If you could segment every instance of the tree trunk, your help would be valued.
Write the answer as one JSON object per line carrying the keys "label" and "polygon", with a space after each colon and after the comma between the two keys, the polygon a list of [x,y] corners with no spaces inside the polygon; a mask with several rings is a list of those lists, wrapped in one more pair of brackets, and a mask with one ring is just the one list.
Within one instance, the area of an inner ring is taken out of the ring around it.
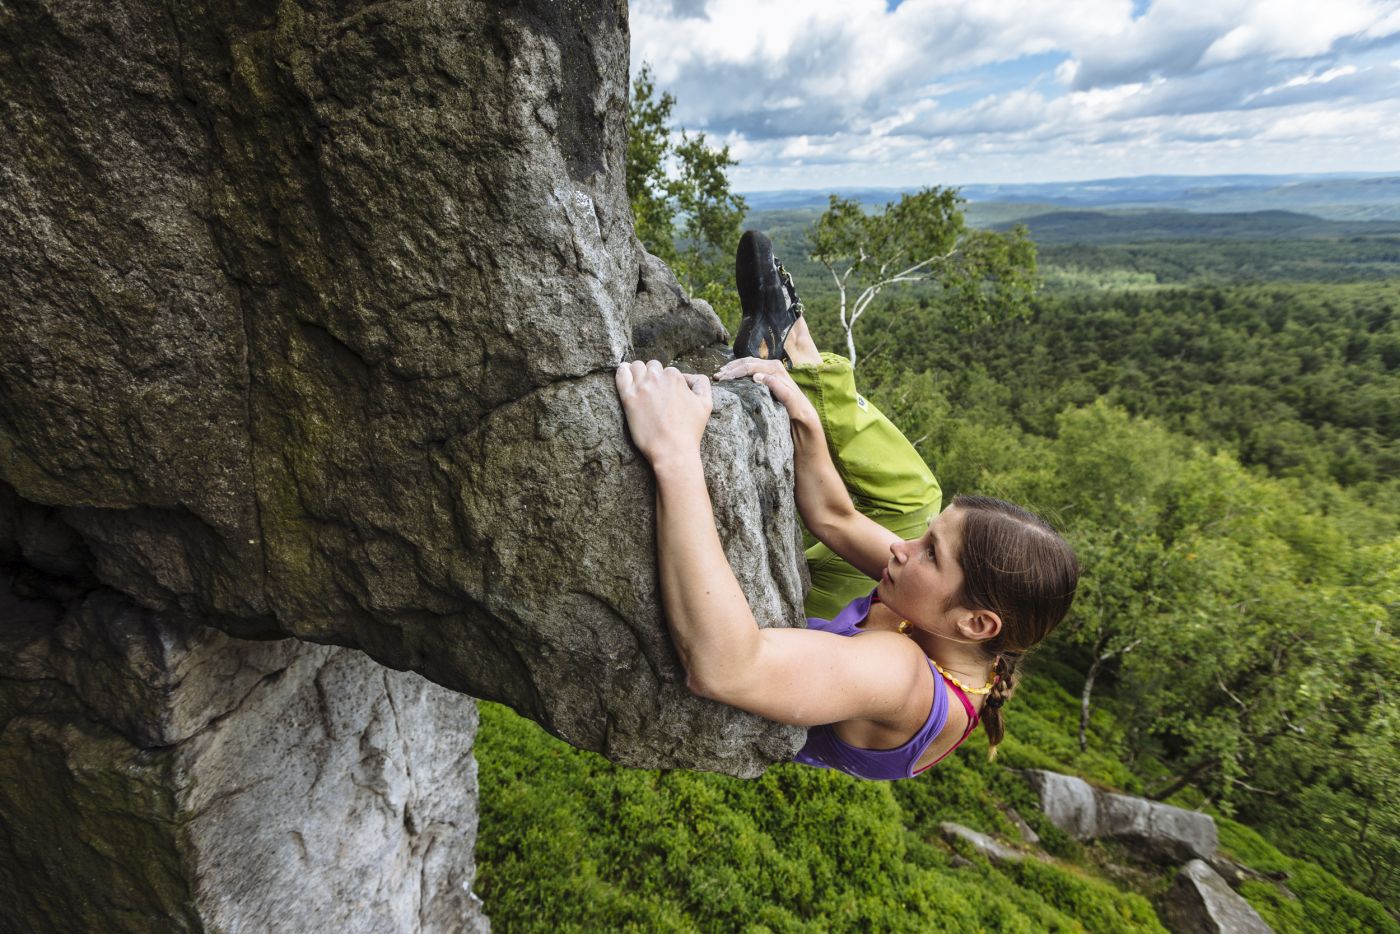
{"label": "tree trunk", "polygon": [[1162,801],[1194,782],[1218,763],[1218,758],[1212,757],[1196,764],[1185,773],[1165,787],[1147,795],[1151,800]]}
{"label": "tree trunk", "polygon": [[1090,705],[1093,686],[1098,672],[1102,664],[1109,656],[1105,655],[1098,655],[1096,650],[1095,658],[1087,674],[1081,694],[1081,707],[1078,738],[1079,746],[1081,752],[1087,751],[1087,730],[1090,714]]}

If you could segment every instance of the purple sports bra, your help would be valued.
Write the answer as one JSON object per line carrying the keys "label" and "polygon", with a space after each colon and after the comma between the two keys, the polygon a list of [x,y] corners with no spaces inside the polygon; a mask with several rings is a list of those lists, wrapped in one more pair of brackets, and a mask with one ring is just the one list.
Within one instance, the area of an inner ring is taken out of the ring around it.
{"label": "purple sports bra", "polygon": [[[831,724],[809,727],[806,743],[793,760],[811,766],[835,769],[859,778],[871,780],[893,780],[913,777],[940,761],[967,738],[980,720],[975,707],[961,690],[949,682],[949,686],[961,701],[969,717],[968,727],[957,743],[931,764],[915,771],[913,766],[946,725],[949,709],[948,691],[936,690],[931,709],[923,725],[907,742],[893,749],[883,750],[864,749],[847,744],[838,738]],[[845,636],[856,636],[866,631],[858,627],[868,616],[875,592],[854,600],[831,620],[808,617],[808,628]],[[930,669],[939,681],[943,680],[930,660]]]}

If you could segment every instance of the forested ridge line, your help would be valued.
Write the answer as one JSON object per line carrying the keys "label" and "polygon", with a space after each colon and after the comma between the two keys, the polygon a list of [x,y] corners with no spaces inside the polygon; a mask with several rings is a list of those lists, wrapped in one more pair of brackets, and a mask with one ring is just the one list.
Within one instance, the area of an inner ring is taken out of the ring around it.
{"label": "forested ridge line", "polygon": [[1049,434],[1061,409],[1102,398],[1136,415],[1150,416],[1191,437],[1224,445],[1247,464],[1260,465],[1277,476],[1327,477],[1400,515],[1400,280],[1337,285],[1279,284],[1041,295],[1031,316],[962,334],[940,327],[927,297],[911,303],[886,302],[866,316],[862,338],[872,374],[885,368],[948,375],[947,392],[958,407],[998,410],[1032,433]]}
{"label": "forested ridge line", "polygon": [[[1009,413],[1022,428],[1040,433],[1053,430],[1054,417],[1064,406],[1104,398],[1136,415],[1152,416],[1191,437],[1223,445],[1248,463],[1282,476],[1326,476],[1400,516],[1400,237],[1353,237],[1297,240],[1168,240],[1141,243],[1037,244],[1042,287],[1028,317],[995,322],[965,334],[947,326],[943,304],[951,299],[932,283],[885,290],[856,328],[868,380],[888,370],[958,374],[957,383],[944,387],[960,405],[975,407],[990,393],[998,396],[999,418]],[[827,345],[839,346],[843,334],[836,324],[836,293],[830,273],[809,256],[811,210],[755,212],[746,222],[773,225],[775,248],[799,283],[815,334]]]}
{"label": "forested ridge line", "polygon": [[[1325,236],[1305,231],[1301,233],[1258,214],[1248,230],[1233,238],[1215,238],[1164,227],[1151,237],[1122,236],[1115,215],[1090,213],[1078,218],[1078,228],[1063,239],[1047,241],[1035,236],[1034,227],[1041,214],[1019,215],[1016,205],[974,204],[966,206],[969,225],[980,215],[986,224],[1002,229],[1018,219],[1030,226],[1039,251],[1040,267],[1045,284],[1050,290],[1188,285],[1218,285],[1275,282],[1353,282],[1400,279],[1400,235],[1379,232],[1381,227],[1368,228],[1373,232]],[[810,227],[822,213],[816,208],[752,211],[743,223],[769,232],[784,263],[807,292],[817,297],[832,291],[830,276],[811,257]],[[1213,215],[1189,215],[1201,220]]]}

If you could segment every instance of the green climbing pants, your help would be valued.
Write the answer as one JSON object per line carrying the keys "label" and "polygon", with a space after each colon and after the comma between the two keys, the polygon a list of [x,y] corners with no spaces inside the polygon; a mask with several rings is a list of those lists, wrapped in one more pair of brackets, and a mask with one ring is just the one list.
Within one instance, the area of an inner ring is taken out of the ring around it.
{"label": "green climbing pants", "polygon": [[[939,484],[914,447],[879,410],[856,392],[853,369],[846,357],[823,352],[821,365],[793,365],[790,375],[817,409],[833,461],[858,510],[903,539],[919,538],[940,509],[942,494]],[[875,583],[807,533],[805,545],[812,586],[804,605],[807,616],[831,619],[852,600],[869,592]]]}

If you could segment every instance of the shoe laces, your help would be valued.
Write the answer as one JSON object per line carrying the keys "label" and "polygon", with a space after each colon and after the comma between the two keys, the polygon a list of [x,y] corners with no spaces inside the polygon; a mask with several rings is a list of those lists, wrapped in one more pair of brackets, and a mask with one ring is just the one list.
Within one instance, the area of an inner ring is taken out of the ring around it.
{"label": "shoe laces", "polygon": [[796,288],[792,277],[786,270],[780,260],[774,257],[776,271],[790,301],[790,308],[793,312],[795,317],[801,317],[804,310],[803,304],[798,297]]}

